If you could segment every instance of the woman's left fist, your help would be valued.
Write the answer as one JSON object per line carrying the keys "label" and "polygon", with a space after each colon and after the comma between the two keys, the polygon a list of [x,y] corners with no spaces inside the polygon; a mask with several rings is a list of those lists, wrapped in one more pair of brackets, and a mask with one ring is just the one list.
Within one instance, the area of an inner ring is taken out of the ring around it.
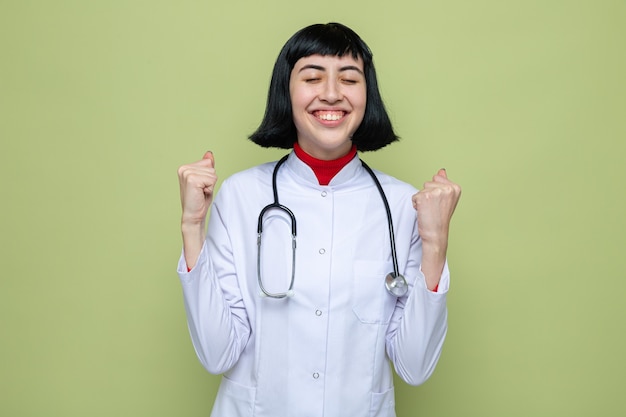
{"label": "woman's left fist", "polygon": [[445,169],[440,169],[431,181],[425,182],[422,190],[415,194],[412,198],[413,205],[417,212],[418,231],[424,243],[430,243],[438,245],[443,248],[447,247],[449,228],[450,222],[461,194],[461,187],[448,179]]}

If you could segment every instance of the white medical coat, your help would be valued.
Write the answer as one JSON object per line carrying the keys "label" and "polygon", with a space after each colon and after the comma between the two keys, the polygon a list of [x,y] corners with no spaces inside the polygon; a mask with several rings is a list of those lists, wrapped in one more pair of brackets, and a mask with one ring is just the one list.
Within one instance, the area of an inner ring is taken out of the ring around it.
{"label": "white medical coat", "polygon": [[[380,195],[372,179],[355,157],[325,186],[321,186],[310,168],[292,153],[278,172],[277,187],[280,203],[290,208],[297,218],[297,241],[294,296],[286,299],[261,298],[257,277],[257,213],[273,200],[271,181],[275,163],[264,164],[236,174],[224,181],[211,209],[207,238],[196,266],[188,273],[182,255],[178,267],[191,337],[199,360],[209,372],[223,375],[212,413],[213,417],[306,417],[395,416],[391,362],[402,379],[414,385],[424,382],[432,373],[439,357],[447,328],[446,292],[450,281],[446,264],[437,293],[428,291],[420,269],[421,241],[417,232],[416,215],[411,200],[416,188],[376,171],[391,207],[400,270],[411,286],[408,295],[400,298],[393,297],[385,290],[384,277],[393,270],[386,212]],[[290,222],[284,213],[272,210],[265,216],[261,264],[263,282],[268,291],[285,292],[291,276],[292,256]]]}

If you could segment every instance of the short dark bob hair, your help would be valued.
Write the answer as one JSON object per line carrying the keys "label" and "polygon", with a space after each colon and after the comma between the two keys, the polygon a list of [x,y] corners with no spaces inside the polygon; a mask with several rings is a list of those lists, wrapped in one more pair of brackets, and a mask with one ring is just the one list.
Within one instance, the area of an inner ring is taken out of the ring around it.
{"label": "short dark bob hair", "polygon": [[359,151],[371,151],[379,149],[399,139],[394,131],[379,91],[371,50],[353,30],[339,23],[329,23],[327,24],[316,24],[303,28],[292,36],[283,47],[275,63],[271,80],[264,117],[259,127],[249,138],[255,143],[261,146],[287,149],[292,148],[297,139],[297,132],[293,119],[289,85],[291,72],[299,59],[316,54],[325,56],[332,55],[341,57],[350,53],[354,59],[361,58],[363,62],[366,85],[366,106],[362,122],[353,135],[352,140]]}

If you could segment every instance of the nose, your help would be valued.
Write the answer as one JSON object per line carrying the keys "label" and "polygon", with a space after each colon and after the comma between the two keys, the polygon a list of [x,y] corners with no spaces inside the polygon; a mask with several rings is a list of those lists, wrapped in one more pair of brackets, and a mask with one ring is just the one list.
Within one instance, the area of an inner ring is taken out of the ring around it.
{"label": "nose", "polygon": [[341,88],[338,82],[332,80],[328,80],[324,85],[322,90],[320,94],[320,100],[330,103],[334,103],[343,100],[343,95],[341,91]]}

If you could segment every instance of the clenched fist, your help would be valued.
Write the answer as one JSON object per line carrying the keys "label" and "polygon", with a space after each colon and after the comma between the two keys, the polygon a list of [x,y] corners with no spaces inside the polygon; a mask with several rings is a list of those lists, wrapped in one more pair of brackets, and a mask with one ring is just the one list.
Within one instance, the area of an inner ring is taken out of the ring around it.
{"label": "clenched fist", "polygon": [[447,249],[450,222],[461,194],[461,187],[448,179],[445,169],[440,169],[431,181],[424,183],[423,189],[412,197],[413,205],[417,212],[418,231],[421,237],[423,245],[422,271],[426,277],[428,289],[436,288],[445,260]]}
{"label": "clenched fist", "polygon": [[181,224],[185,257],[189,268],[193,267],[201,250],[205,237],[205,225],[207,213],[213,199],[214,188],[217,180],[214,157],[211,152],[206,152],[201,160],[190,164],[181,166],[178,171],[182,212]]}
{"label": "clenched fist", "polygon": [[423,189],[412,197],[413,205],[417,211],[418,225],[418,231],[424,242],[441,243],[447,243],[448,232],[451,219],[461,194],[461,190],[460,186],[447,179],[446,171],[441,168],[431,181],[424,183]]}

